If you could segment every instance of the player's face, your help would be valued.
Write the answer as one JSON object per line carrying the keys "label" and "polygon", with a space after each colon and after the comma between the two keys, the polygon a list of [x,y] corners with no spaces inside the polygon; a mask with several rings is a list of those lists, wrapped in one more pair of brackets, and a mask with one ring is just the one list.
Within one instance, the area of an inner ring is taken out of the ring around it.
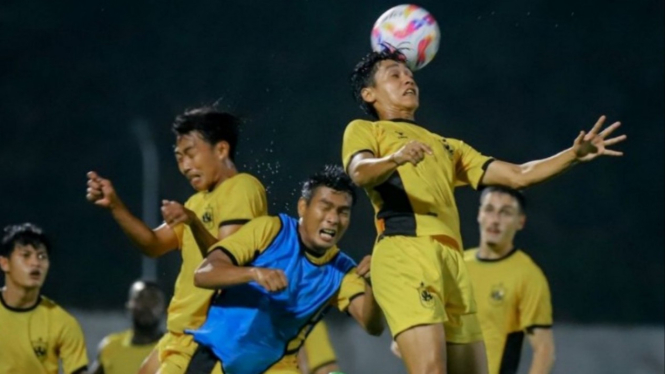
{"label": "player's face", "polygon": [[38,245],[36,248],[31,245],[23,245],[17,244],[15,248],[8,258],[0,257],[0,263],[8,281],[17,286],[28,290],[41,288],[44,282],[48,272],[50,264],[48,254],[44,246]]}
{"label": "player's face", "polygon": [[159,323],[164,309],[164,300],[162,294],[153,288],[148,287],[142,282],[137,282],[132,285],[130,292],[130,297],[128,301],[127,306],[132,315],[133,321],[139,326],[153,326]]}
{"label": "player's face", "polygon": [[478,216],[478,220],[481,233],[481,241],[492,246],[503,246],[512,244],[515,234],[524,227],[525,217],[520,211],[518,201],[511,195],[499,192],[490,192],[484,198],[481,204]]}
{"label": "player's face", "polygon": [[334,246],[343,236],[350,222],[352,198],[348,193],[338,191],[324,186],[316,188],[308,205],[305,199],[300,199],[298,206],[298,212],[301,219],[299,231],[304,244],[309,248],[317,252],[322,253]]}
{"label": "player's face", "polygon": [[404,110],[414,114],[419,105],[419,89],[413,77],[413,73],[404,63],[391,60],[385,60],[380,62],[374,77],[374,85],[365,89],[366,93],[365,100],[369,102],[373,102],[375,107],[379,113],[387,111]]}
{"label": "player's face", "polygon": [[225,142],[221,142],[216,145],[212,145],[205,141],[197,131],[184,135],[178,136],[174,151],[179,170],[189,181],[193,188],[198,191],[204,191],[213,189],[221,180],[222,176],[222,166],[223,162],[228,156],[228,148]]}

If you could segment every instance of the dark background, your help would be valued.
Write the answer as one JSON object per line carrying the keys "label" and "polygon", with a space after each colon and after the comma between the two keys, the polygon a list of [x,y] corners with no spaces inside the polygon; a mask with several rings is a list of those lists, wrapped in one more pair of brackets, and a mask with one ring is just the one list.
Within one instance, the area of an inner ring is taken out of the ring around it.
{"label": "dark background", "polygon": [[[120,195],[137,215],[141,213],[141,157],[129,125],[138,119],[149,122],[160,151],[160,197],[184,201],[193,191],[178,172],[172,154],[171,120],[186,108],[219,100],[221,106],[246,117],[237,166],[256,174],[269,188],[270,212],[293,211],[299,181],[325,163],[340,163],[342,131],[348,122],[363,115],[351,98],[347,78],[356,61],[369,50],[369,32],[381,12],[399,3],[347,1],[201,1],[171,4],[154,1],[13,1],[0,2],[0,137],[0,225],[30,220],[43,226],[56,242],[45,293],[69,308],[122,308],[128,284],[141,275],[141,258],[106,212],[85,202],[85,172],[93,169],[112,179]],[[565,175],[526,192],[530,203],[527,228],[517,240],[543,268],[551,283],[557,322],[662,324],[664,311],[663,238],[663,82],[663,1],[552,0],[548,1],[518,0],[479,2],[453,0],[419,2],[436,16],[442,31],[441,49],[433,62],[415,75],[422,93],[418,122],[447,137],[461,138],[486,154],[517,163],[549,156],[571,145],[579,130],[588,130],[602,113],[612,121],[621,120],[629,142],[619,146],[627,155],[619,159],[604,158],[575,168]],[[369,202],[363,196],[342,246],[357,259],[370,251],[374,233]],[[477,192],[462,188],[457,194],[466,246],[477,245]],[[179,254],[173,253],[158,261],[160,282],[170,290],[179,268]]]}

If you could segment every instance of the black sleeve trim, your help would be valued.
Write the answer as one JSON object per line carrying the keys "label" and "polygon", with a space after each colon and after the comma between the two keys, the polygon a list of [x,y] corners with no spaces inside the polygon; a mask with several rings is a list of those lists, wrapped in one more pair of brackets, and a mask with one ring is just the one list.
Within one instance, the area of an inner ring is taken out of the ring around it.
{"label": "black sleeve trim", "polygon": [[[361,150],[354,152],[349,158],[349,166],[354,157],[363,152],[368,152],[375,156],[374,152],[372,150],[368,149],[361,149]],[[346,171],[348,175],[348,164],[346,168],[345,169],[345,173]]]}
{"label": "black sleeve trim", "polygon": [[475,189],[479,190],[486,186],[482,184],[482,183],[486,173],[489,166],[492,162],[497,161],[493,158],[491,158],[487,160],[482,166],[483,173],[478,181],[477,188]]}
{"label": "black sleeve trim", "polygon": [[328,365],[335,364],[338,362],[335,360],[331,360],[326,362],[325,362],[315,367],[310,369],[311,374],[312,373],[315,373],[320,369]]}
{"label": "black sleeve trim", "polygon": [[85,374],[85,373],[87,370],[87,365],[85,365],[73,371],[71,374]]}
{"label": "black sleeve trim", "polygon": [[208,252],[207,256],[208,256],[213,252],[217,250],[219,250],[226,254],[230,259],[235,266],[239,266],[238,262],[234,255],[227,249],[221,246],[217,246]]}
{"label": "black sleeve trim", "polygon": [[349,302],[347,306],[344,311],[347,315],[351,316],[349,310],[350,307],[353,300],[361,296],[365,296],[365,292],[360,292],[358,293],[353,295],[349,298]]}
{"label": "black sleeve trim", "polygon": [[232,220],[227,220],[220,223],[218,227],[222,228],[221,227],[229,225],[243,225],[250,221],[250,219],[234,219]]}
{"label": "black sleeve trim", "polygon": [[554,326],[552,325],[539,325],[535,324],[537,325],[531,325],[527,327],[525,329],[529,335],[533,334],[534,330],[537,329],[550,329]]}

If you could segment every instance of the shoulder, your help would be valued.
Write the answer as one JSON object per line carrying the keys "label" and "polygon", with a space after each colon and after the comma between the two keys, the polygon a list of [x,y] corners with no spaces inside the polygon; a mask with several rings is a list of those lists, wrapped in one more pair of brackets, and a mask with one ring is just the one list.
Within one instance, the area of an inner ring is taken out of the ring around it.
{"label": "shoulder", "polygon": [[465,262],[469,263],[472,262],[476,262],[477,255],[478,249],[476,248],[471,248],[464,251],[464,258]]}
{"label": "shoulder", "polygon": [[227,182],[230,186],[232,185],[255,186],[263,188],[263,185],[260,180],[253,175],[248,173],[239,173],[232,177]]}
{"label": "shoulder", "polygon": [[51,315],[57,323],[63,327],[80,329],[80,326],[78,322],[75,317],[57,303],[51,299],[44,296],[41,296],[42,299],[39,308],[45,309],[49,315]]}
{"label": "shoulder", "polygon": [[546,277],[545,276],[542,270],[539,266],[527,253],[520,249],[519,248],[516,252],[514,257],[516,262],[519,262],[519,268],[528,276]]}
{"label": "shoulder", "polygon": [[368,121],[368,120],[357,119],[350,122],[347,126],[345,132],[347,134],[355,132],[370,132],[377,126],[377,122]]}
{"label": "shoulder", "polygon": [[108,335],[99,343],[98,350],[101,352],[105,350],[109,349],[122,343],[123,340],[130,334],[131,334],[131,330],[126,330],[121,332],[112,333]]}

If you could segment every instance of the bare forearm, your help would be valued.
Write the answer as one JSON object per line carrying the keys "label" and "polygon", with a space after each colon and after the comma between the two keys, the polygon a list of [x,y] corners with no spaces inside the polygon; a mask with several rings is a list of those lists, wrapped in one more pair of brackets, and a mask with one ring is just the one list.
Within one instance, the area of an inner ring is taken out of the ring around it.
{"label": "bare forearm", "polygon": [[351,177],[355,184],[361,187],[368,187],[378,185],[386,181],[397,168],[397,164],[391,156],[387,156],[382,158],[367,158],[357,162],[353,167],[350,177]]}
{"label": "bare forearm", "polygon": [[553,367],[555,358],[554,357],[554,352],[553,348],[546,347],[542,347],[533,351],[533,357],[531,366],[528,374],[549,374]]}
{"label": "bare forearm", "polygon": [[520,165],[522,180],[522,186],[523,188],[532,186],[545,181],[564,172],[576,164],[576,157],[572,149],[567,149],[555,155],[545,159],[530,162]]}
{"label": "bare forearm", "polygon": [[220,261],[210,261],[206,260],[195,273],[194,281],[196,287],[208,289],[218,289],[248,283],[253,280],[253,268],[235,266],[231,264]]}
{"label": "bare forearm", "polygon": [[384,331],[383,319],[383,315],[381,310],[373,295],[372,289],[370,285],[366,283],[365,290],[365,298],[363,308],[363,316],[365,329],[370,334],[375,335],[379,335]]}
{"label": "bare forearm", "polygon": [[126,235],[141,251],[145,255],[152,257],[158,256],[160,252],[159,248],[160,244],[156,235],[153,230],[149,227],[141,220],[133,215],[124,204],[120,204],[111,209],[112,216]]}
{"label": "bare forearm", "polygon": [[219,238],[214,237],[204,226],[202,222],[195,218],[189,226],[201,253],[204,258],[206,257],[209,248],[219,241]]}

